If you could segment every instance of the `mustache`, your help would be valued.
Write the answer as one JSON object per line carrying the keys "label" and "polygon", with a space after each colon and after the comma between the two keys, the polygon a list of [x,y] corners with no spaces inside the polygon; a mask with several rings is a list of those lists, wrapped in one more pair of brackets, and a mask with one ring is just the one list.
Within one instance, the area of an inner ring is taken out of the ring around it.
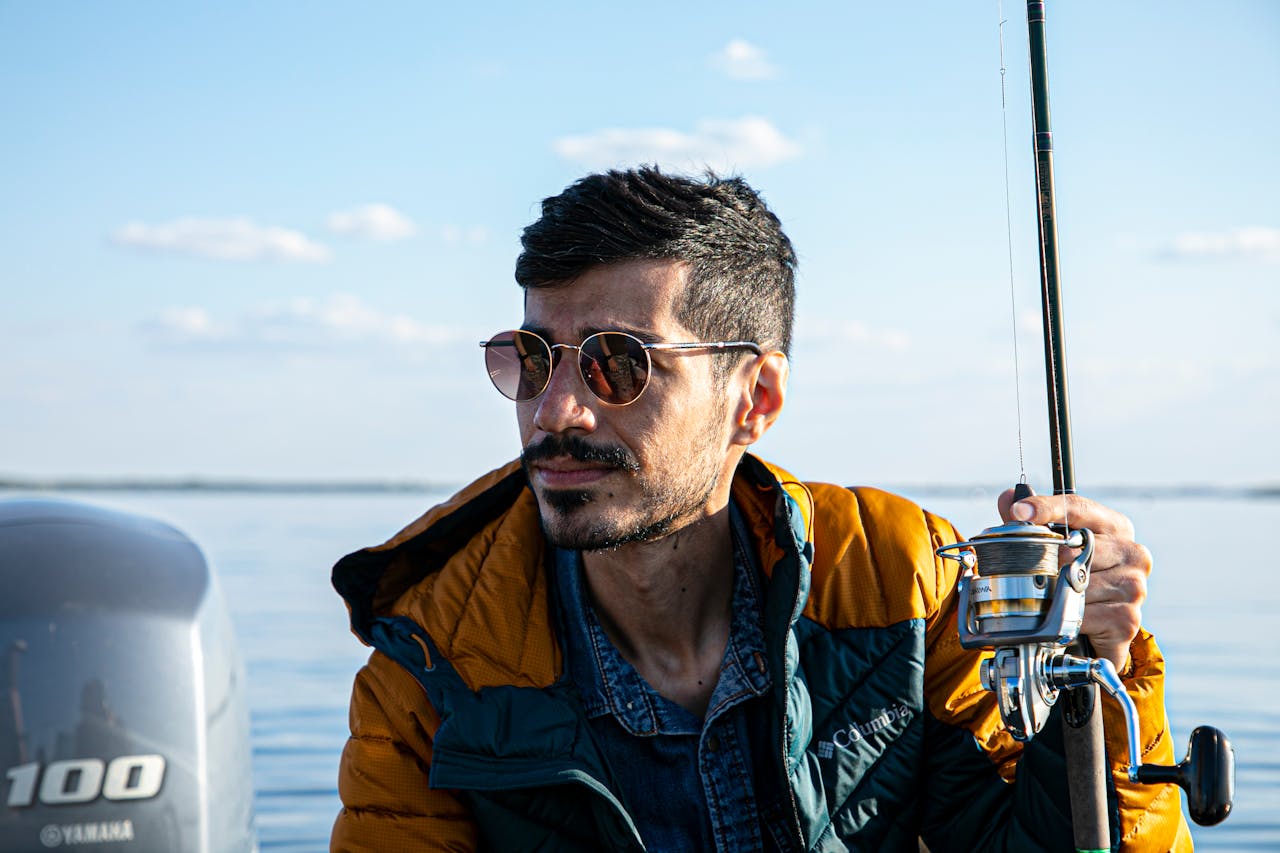
{"label": "mustache", "polygon": [[521,460],[526,470],[536,461],[559,457],[567,457],[585,464],[597,464],[612,468],[633,472],[638,471],[640,466],[634,455],[624,447],[616,445],[594,445],[579,436],[573,435],[561,436],[553,435],[547,437],[537,444],[524,448],[521,453]]}

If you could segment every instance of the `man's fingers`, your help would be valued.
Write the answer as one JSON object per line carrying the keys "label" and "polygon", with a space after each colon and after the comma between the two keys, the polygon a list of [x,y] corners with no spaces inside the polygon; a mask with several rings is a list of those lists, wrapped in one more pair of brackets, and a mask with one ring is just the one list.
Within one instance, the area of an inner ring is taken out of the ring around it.
{"label": "man's fingers", "polygon": [[1001,519],[1007,522],[1013,520],[1010,508],[1013,502],[1014,489],[1010,488],[1005,490],[998,496],[997,500],[998,512]]}
{"label": "man's fingers", "polygon": [[1014,490],[1008,489],[1000,495],[997,502],[1001,518],[1006,521],[1017,520],[1043,525],[1054,524],[1065,524],[1073,528],[1087,527],[1096,534],[1114,533],[1128,539],[1133,539],[1134,531],[1132,523],[1125,515],[1080,495],[1040,495],[1029,497],[1015,503],[1012,498]]}
{"label": "man's fingers", "polygon": [[1150,575],[1153,565],[1152,553],[1140,543],[1111,536],[1096,536],[1093,563],[1095,572],[1104,572],[1114,569],[1133,569],[1141,572],[1144,577]]}
{"label": "man's fingers", "polygon": [[1088,605],[1107,603],[1127,603],[1140,607],[1147,597],[1147,572],[1135,567],[1127,567],[1107,570],[1092,571],[1086,594],[1086,601]]}
{"label": "man's fingers", "polygon": [[1147,595],[1147,577],[1151,569],[1150,555],[1146,548],[1137,543],[1106,542],[1112,556],[1120,556],[1121,564],[1101,567],[1095,562],[1086,593],[1086,604],[1080,631],[1091,639],[1096,654],[1111,660],[1118,670],[1123,670],[1128,657],[1128,646],[1140,628],[1142,607]]}
{"label": "man's fingers", "polygon": [[1141,606],[1133,603],[1119,602],[1098,602],[1091,604],[1086,610],[1082,622],[1081,633],[1088,636],[1096,647],[1116,647],[1127,646],[1138,633],[1141,622]]}

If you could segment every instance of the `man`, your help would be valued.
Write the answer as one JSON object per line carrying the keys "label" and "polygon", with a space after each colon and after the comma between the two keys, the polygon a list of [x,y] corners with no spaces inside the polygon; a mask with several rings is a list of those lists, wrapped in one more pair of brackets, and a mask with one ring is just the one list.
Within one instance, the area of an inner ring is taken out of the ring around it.
{"label": "man", "polygon": [[[485,476],[384,544],[346,557],[333,570],[358,636],[376,649],[356,680],[339,785],[344,806],[333,831],[333,850],[913,850],[1068,850],[1072,849],[1061,745],[1054,725],[1024,747],[1001,730],[993,696],[978,685],[979,656],[957,643],[955,570],[933,550],[958,539],[950,524],[879,490],[802,483],[745,451],[772,426],[786,403],[795,255],[775,216],[741,179],[694,180],[642,169],[586,177],[543,203],[541,218],[526,229],[515,278],[525,290],[525,322],[483,345],[491,381],[515,403],[523,458]],[[1138,619],[1151,559],[1124,516],[1080,498],[1071,504],[1071,524],[1093,529],[1097,543],[1084,629],[1123,675],[1139,706],[1149,760],[1173,760],[1162,704],[1163,661]],[[1126,851],[1190,848],[1176,788],[1132,786],[1123,779],[1124,728],[1110,720],[1114,818]],[[1041,523],[1060,522],[1061,499],[1030,498],[1015,505],[1006,493],[1000,514]]]}

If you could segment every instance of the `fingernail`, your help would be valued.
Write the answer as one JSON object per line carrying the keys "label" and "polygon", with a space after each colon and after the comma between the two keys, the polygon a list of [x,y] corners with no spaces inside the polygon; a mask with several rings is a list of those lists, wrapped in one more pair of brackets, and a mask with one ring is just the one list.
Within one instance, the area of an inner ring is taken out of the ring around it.
{"label": "fingernail", "polygon": [[1025,502],[1017,502],[1012,505],[1011,512],[1014,518],[1021,521],[1029,521],[1034,514],[1033,508]]}

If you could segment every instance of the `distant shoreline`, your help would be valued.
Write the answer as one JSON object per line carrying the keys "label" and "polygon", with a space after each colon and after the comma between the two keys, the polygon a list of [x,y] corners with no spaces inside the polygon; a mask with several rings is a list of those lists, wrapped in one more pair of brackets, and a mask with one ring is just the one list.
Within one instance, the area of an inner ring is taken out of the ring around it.
{"label": "distant shoreline", "polygon": [[422,482],[344,481],[260,481],[256,480],[183,478],[167,479],[93,479],[86,478],[34,479],[0,478],[0,491],[65,492],[188,492],[246,494],[359,494],[450,493],[458,488],[455,484]]}
{"label": "distant shoreline", "polygon": [[[458,490],[460,484],[417,481],[317,481],[183,478],[32,478],[0,477],[0,492],[178,492],[222,494],[298,495],[389,494],[448,494]],[[1280,484],[1248,486],[1228,486],[1197,484],[1180,485],[1113,485],[1092,487],[1090,493],[1102,496],[1144,499],[1199,499],[1280,500]],[[1004,486],[973,484],[905,484],[887,484],[891,491],[920,496],[956,498],[994,496],[1003,490]]]}

